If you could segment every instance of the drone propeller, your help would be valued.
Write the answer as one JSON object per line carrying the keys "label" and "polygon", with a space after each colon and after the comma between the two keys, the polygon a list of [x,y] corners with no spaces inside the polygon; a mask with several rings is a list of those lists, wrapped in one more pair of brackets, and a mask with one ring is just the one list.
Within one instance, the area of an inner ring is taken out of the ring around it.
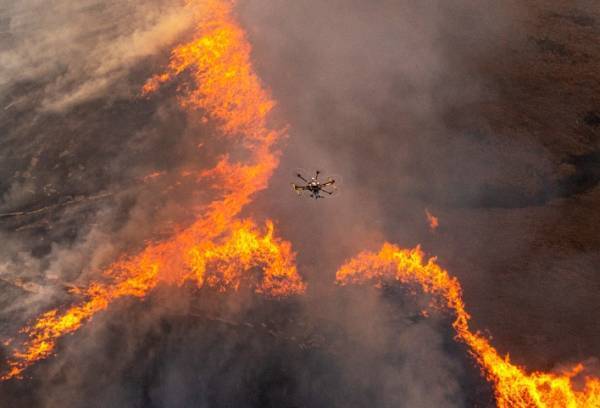
{"label": "drone propeller", "polygon": [[294,192],[296,192],[297,195],[301,195],[302,192],[306,190],[307,189],[303,186],[299,186],[294,183],[291,183],[292,188]]}
{"label": "drone propeller", "polygon": [[321,184],[321,186],[325,186],[334,185],[336,181],[332,177],[328,177],[327,181]]}
{"label": "drone propeller", "polygon": [[303,175],[308,174],[310,173],[305,170],[306,169],[300,168],[298,167],[297,169],[296,167],[291,175],[292,176],[296,178],[296,177],[306,183],[308,183],[308,179]]}
{"label": "drone propeller", "polygon": [[337,197],[340,193],[341,181],[342,181],[341,176],[336,175],[332,175],[327,177],[325,181],[321,183],[321,190],[324,194],[324,198],[333,198]]}

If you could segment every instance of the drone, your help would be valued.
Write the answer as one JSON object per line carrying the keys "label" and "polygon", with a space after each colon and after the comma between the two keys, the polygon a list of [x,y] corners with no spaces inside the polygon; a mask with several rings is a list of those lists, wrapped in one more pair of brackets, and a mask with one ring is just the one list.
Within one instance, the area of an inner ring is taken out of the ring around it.
{"label": "drone", "polygon": [[[300,196],[303,192],[308,192],[312,198],[317,199],[335,195],[337,191],[336,182],[335,178],[329,177],[323,183],[318,179],[321,172],[317,170],[314,177],[309,180],[303,176],[300,172],[296,173],[296,176],[302,180],[306,185],[300,185],[293,183],[291,184],[294,191]],[[321,195],[321,193],[327,194],[327,196]]]}

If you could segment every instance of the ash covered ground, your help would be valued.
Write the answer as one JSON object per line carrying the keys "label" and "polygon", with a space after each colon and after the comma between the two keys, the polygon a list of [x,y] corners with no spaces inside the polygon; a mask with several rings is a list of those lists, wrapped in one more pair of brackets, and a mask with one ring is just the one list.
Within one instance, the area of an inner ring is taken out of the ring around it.
{"label": "ash covered ground", "polygon": [[[439,313],[425,319],[419,314],[427,300],[397,287],[340,289],[333,285],[335,270],[344,260],[365,249],[377,249],[383,239],[409,247],[419,244],[461,281],[474,326],[493,335],[492,344],[529,369],[551,370],[580,360],[598,364],[600,327],[593,319],[600,311],[600,233],[600,99],[600,6],[592,1],[458,1],[415,5],[405,1],[361,2],[357,1],[303,2],[249,0],[238,4],[239,17],[252,43],[255,68],[278,102],[277,121],[289,124],[290,137],[282,144],[282,162],[268,189],[258,194],[246,214],[275,220],[279,234],[293,243],[300,272],[310,287],[305,297],[276,301],[241,292],[224,296],[204,289],[161,287],[142,301],[121,299],[79,331],[60,342],[57,355],[31,368],[25,380],[0,383],[0,406],[129,406],[286,407],[345,406],[450,407],[493,406],[492,392],[461,344],[454,343],[449,317]],[[0,239],[0,334],[4,340],[42,311],[73,301],[66,288],[86,282],[120,254],[137,252],[147,240],[170,236],[175,226],[191,222],[198,207],[212,199],[203,188],[181,174],[213,166],[218,155],[233,148],[214,140],[216,130],[189,119],[176,103],[177,83],[148,98],[139,96],[145,80],[163,69],[173,45],[188,37],[193,24],[178,2],[84,2],[52,1],[44,11],[28,0],[0,6]],[[298,200],[288,187],[295,167],[316,168],[343,175],[342,194],[323,203]],[[440,228],[430,232],[424,213],[426,208],[440,218]]]}

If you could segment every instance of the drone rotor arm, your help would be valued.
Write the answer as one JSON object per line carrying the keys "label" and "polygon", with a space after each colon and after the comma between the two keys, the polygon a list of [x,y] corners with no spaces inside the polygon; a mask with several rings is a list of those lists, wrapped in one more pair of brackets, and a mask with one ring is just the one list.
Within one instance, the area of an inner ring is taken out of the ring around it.
{"label": "drone rotor arm", "polygon": [[308,180],[305,178],[299,173],[297,173],[296,176],[305,182],[308,183]]}
{"label": "drone rotor arm", "polygon": [[299,195],[301,194],[301,192],[306,190],[306,188],[305,186],[301,186],[294,184],[296,183],[291,183],[291,185],[293,189],[294,192]]}

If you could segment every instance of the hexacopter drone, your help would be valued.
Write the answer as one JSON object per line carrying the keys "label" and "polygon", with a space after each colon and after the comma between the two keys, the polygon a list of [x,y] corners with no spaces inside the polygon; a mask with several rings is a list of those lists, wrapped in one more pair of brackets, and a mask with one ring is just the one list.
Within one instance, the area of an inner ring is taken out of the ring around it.
{"label": "hexacopter drone", "polygon": [[302,180],[306,185],[299,185],[292,183],[293,190],[300,196],[303,192],[308,192],[311,197],[317,199],[327,197],[320,194],[324,192],[328,196],[334,196],[337,191],[336,180],[332,177],[327,177],[326,181],[322,182],[318,179],[321,172],[317,170],[314,177],[310,177],[310,181],[299,172],[295,175]]}

